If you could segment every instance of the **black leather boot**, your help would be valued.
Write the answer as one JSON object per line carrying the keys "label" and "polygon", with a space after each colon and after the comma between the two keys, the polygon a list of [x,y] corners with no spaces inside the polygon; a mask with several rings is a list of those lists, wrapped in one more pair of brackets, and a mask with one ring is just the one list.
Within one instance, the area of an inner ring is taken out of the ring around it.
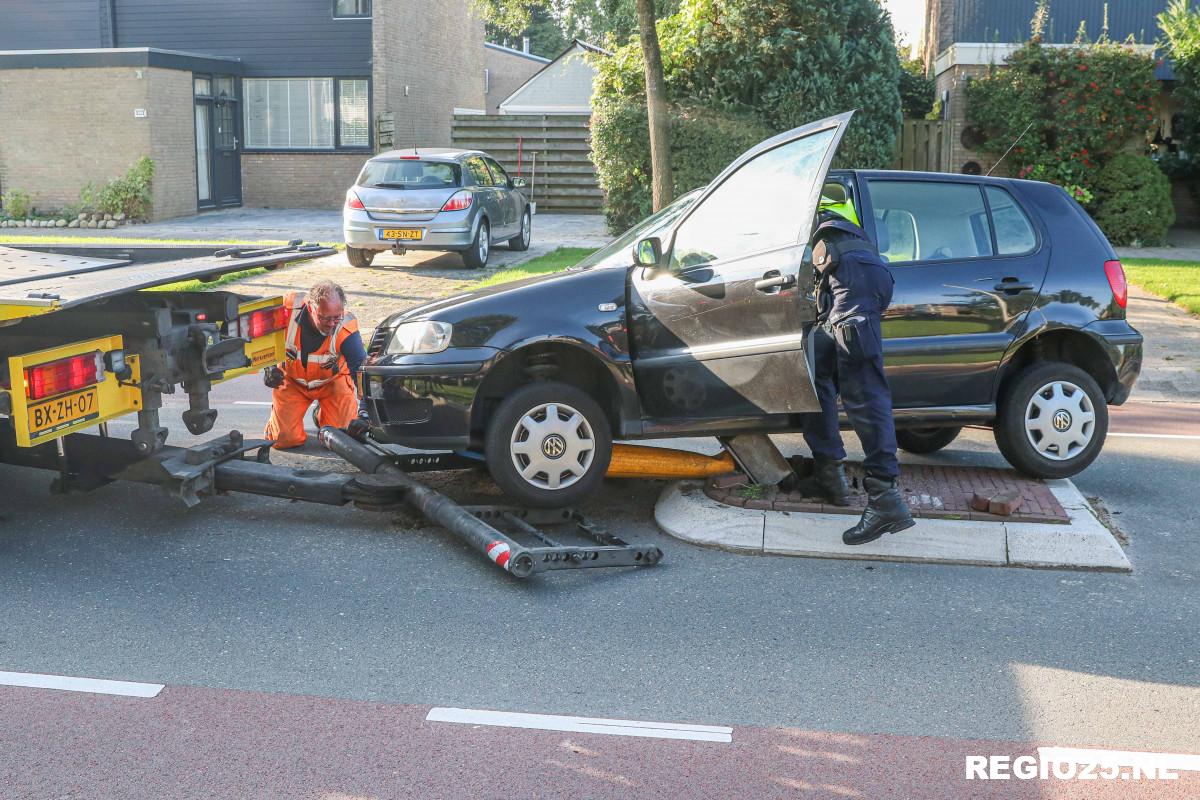
{"label": "black leather boot", "polygon": [[813,460],[812,474],[796,483],[794,491],[808,497],[821,497],[836,506],[848,506],[850,489],[842,461],[815,456]]}
{"label": "black leather boot", "polygon": [[913,527],[915,523],[894,479],[882,479],[872,476],[867,476],[864,481],[868,502],[863,514],[857,525],[843,533],[843,542],[848,545],[860,545],[876,540],[886,533],[895,533]]}

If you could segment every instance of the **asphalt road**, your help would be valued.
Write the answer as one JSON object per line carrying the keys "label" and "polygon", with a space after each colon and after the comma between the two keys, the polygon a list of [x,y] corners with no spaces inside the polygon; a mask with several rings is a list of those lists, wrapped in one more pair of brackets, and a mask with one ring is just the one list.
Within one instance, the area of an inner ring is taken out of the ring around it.
{"label": "asphalt road", "polygon": [[[410,518],[231,495],[190,508],[148,486],[114,485],[83,496],[50,497],[48,474],[0,467],[0,670],[153,682],[168,685],[159,700],[69,699],[51,689],[0,689],[0,797],[236,796],[230,782],[245,771],[259,789],[241,796],[353,797],[555,796],[737,796],[721,781],[738,774],[763,789],[740,796],[963,797],[962,752],[1003,752],[1004,743],[1200,754],[1200,513],[1196,509],[1197,439],[1162,438],[1164,427],[1129,415],[1099,461],[1075,480],[1086,496],[1099,496],[1128,540],[1133,575],[740,556],[698,549],[659,535],[650,518],[661,483],[611,480],[583,511],[628,539],[656,542],[667,554],[660,567],[511,578],[440,531]],[[599,761],[575,764],[564,748],[564,734],[440,725],[420,721],[430,705],[734,726],[734,748],[571,734],[565,741]],[[218,431],[258,432],[268,396],[252,379],[219,388]],[[1002,465],[988,432],[970,430],[938,456],[908,459]],[[497,497],[485,477],[472,473],[434,478],[459,500]],[[1083,796],[1080,782],[1023,782],[993,796]],[[1199,772],[1182,781],[1138,784],[1136,796],[1197,796]],[[275,459],[338,467],[316,447]],[[1182,414],[1166,436],[1200,436],[1200,419]],[[263,742],[255,768],[221,753]],[[153,726],[124,703],[163,703]],[[85,754],[74,760],[46,756],[67,741]],[[310,750],[331,766],[310,780]],[[513,785],[498,777],[516,767],[522,779]],[[370,731],[371,746],[362,752],[358,731]],[[172,422],[172,443],[190,439]],[[970,796],[990,796],[977,781]]]}

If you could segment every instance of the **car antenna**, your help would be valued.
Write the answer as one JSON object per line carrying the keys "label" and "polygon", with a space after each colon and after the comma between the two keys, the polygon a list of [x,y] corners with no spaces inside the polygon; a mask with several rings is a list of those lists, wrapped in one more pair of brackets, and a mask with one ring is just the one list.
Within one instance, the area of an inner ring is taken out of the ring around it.
{"label": "car antenna", "polygon": [[1014,141],[1005,152],[986,173],[985,177],[990,175],[1019,142],[1033,125],[1032,119],[1031,121],[1022,132]]}

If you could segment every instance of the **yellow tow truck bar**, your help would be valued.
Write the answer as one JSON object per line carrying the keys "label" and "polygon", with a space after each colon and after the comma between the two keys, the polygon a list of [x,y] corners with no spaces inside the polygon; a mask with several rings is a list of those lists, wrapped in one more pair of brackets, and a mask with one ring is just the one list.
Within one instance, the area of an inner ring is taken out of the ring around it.
{"label": "yellow tow truck bar", "polygon": [[[333,254],[334,249],[295,241],[278,248],[221,251],[210,256],[143,263],[120,259],[54,254],[0,247],[0,463],[58,471],[55,492],[89,491],[119,480],[162,486],[191,507],[208,495],[232,491],[339,506],[351,503],[368,511],[410,507],[462,539],[504,571],[519,578],[547,570],[656,565],[663,555],[656,546],[631,544],[596,528],[572,510],[543,511],[495,506],[462,506],[408,476],[409,472],[474,466],[474,461],[452,454],[404,456],[338,429],[322,428],[321,442],[361,472],[337,473],[298,469],[269,463],[271,442],[245,439],[238,430],[189,448],[166,445],[167,430],[158,419],[163,396],[182,388],[190,400],[182,421],[194,436],[211,431],[218,412],[208,404],[212,385],[283,360],[287,316],[280,297],[257,298],[226,291],[178,291],[169,285],[196,279],[207,282],[228,273],[261,267],[275,269],[289,262]],[[128,440],[108,436],[107,421],[136,414],[137,426]],[[538,525],[565,526],[586,544],[564,544],[550,538]],[[537,540],[532,546],[522,544],[499,528]]]}

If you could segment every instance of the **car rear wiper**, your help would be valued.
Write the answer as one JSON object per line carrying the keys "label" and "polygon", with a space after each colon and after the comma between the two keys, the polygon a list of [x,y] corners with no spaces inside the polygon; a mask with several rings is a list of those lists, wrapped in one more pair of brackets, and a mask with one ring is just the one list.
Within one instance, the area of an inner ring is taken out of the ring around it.
{"label": "car rear wiper", "polygon": [[413,184],[396,182],[381,182],[372,185],[367,188],[389,188],[406,189],[408,188]]}

